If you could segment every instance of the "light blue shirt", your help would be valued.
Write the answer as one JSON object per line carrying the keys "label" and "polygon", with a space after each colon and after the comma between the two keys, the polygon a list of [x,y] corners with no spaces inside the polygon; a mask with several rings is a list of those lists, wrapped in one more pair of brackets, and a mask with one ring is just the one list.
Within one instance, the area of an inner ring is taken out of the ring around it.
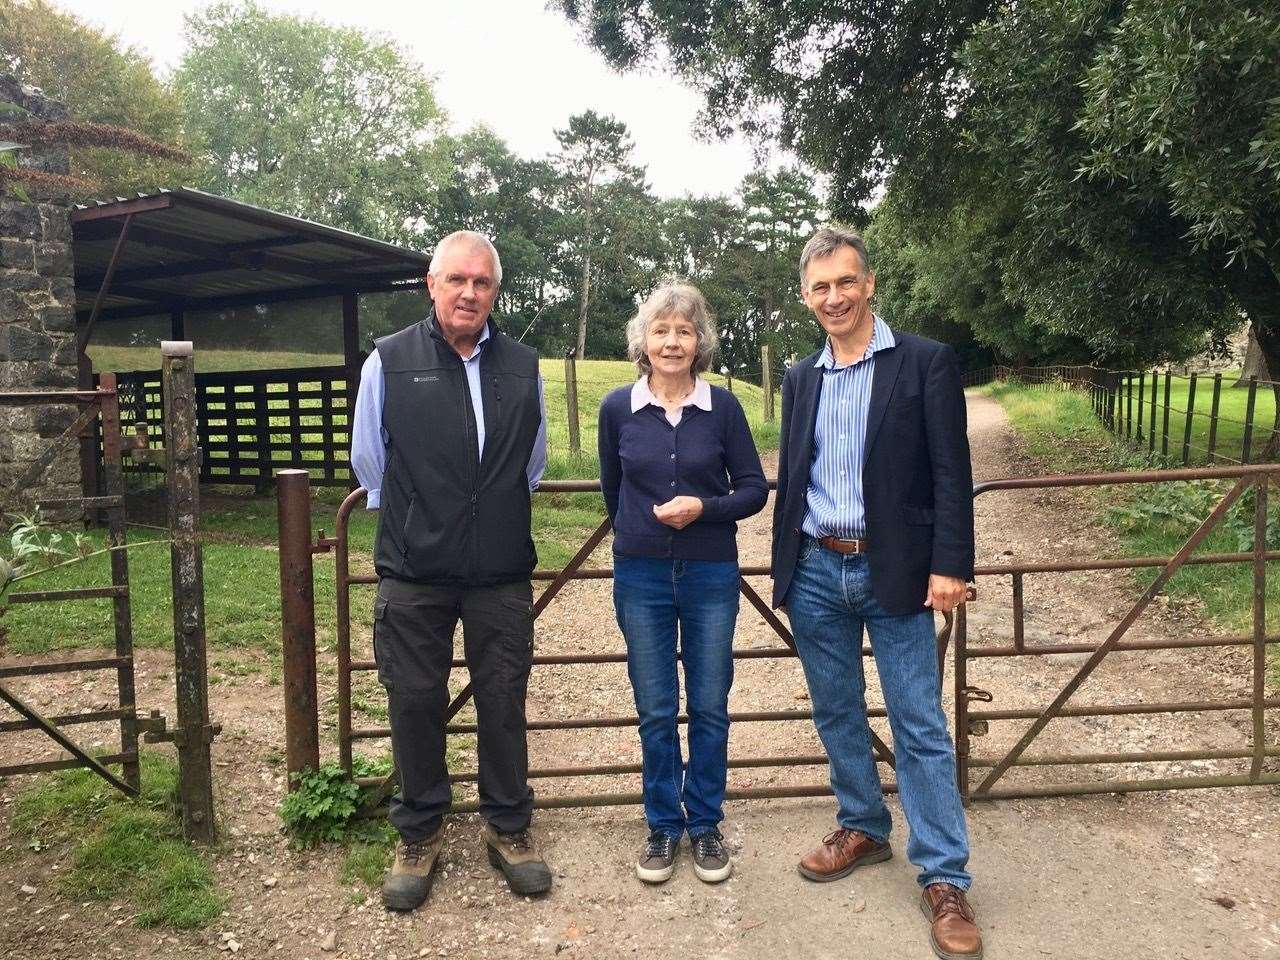
{"label": "light blue shirt", "polygon": [[864,356],[854,363],[837,366],[829,339],[815,366],[823,372],[814,433],[814,455],[809,474],[803,532],[814,538],[829,536],[849,539],[865,537],[865,508],[862,479],[866,434],[874,371],[875,353],[896,346],[892,331],[878,316],[873,316],[873,333]]}
{"label": "light blue shirt", "polygon": [[[385,466],[387,437],[382,421],[385,396],[385,382],[379,353],[375,348],[363,364],[352,424],[351,463],[358,479],[367,492],[367,509],[378,509],[380,505],[380,486]],[[484,344],[490,339],[489,327],[487,323],[470,357],[462,358],[477,429],[478,452],[482,458],[486,436],[480,378],[480,360]],[[547,460],[545,407],[542,378],[539,374],[538,387],[541,419],[526,471],[530,491],[536,489],[545,470]]]}

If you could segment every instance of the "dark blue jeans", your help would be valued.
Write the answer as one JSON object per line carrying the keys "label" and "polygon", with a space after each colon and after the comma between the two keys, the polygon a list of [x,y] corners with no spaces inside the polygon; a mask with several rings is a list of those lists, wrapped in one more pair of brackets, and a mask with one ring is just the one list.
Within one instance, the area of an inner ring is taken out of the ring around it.
{"label": "dark blue jeans", "polygon": [[[628,650],[628,669],[640,722],[645,810],[648,827],[678,838],[686,831],[695,837],[717,827],[723,818],[729,724],[728,698],[733,676],[732,642],[739,601],[739,569],[736,561],[707,561],[614,557],[614,597],[616,613]],[[683,763],[677,718],[681,701],[677,659],[683,662],[687,698],[689,757],[687,768]]]}
{"label": "dark blue jeans", "polygon": [[967,890],[972,880],[966,869],[969,851],[966,824],[956,781],[953,749],[941,701],[932,610],[898,616],[887,614],[873,596],[866,555],[839,555],[804,537],[786,606],[810,693],[814,722],[829,758],[831,784],[839,804],[838,825],[859,831],[876,841],[887,840],[892,824],[876,770],[866,710],[862,647],[863,627],[868,631],[892,733],[900,798],[910,830],[906,855],[919,869],[920,885],[942,881]]}

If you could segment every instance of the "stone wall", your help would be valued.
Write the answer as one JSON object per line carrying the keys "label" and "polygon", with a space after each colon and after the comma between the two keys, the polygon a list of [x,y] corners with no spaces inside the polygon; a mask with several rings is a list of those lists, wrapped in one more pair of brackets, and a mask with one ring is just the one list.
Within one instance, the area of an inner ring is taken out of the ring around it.
{"label": "stone wall", "polygon": [[[75,389],[78,380],[75,342],[74,273],[71,246],[70,208],[66,199],[28,190],[29,201],[17,197],[10,188],[0,199],[0,391],[19,389]],[[78,411],[74,405],[0,407],[0,497],[4,496],[18,474],[48,447],[50,439],[59,435]],[[79,445],[72,442],[44,472],[35,489],[20,491],[25,498],[64,498],[80,495]],[[62,105],[0,73],[0,101],[16,103],[42,119],[63,119],[68,114]],[[20,162],[51,173],[69,172],[65,150],[19,151]]]}

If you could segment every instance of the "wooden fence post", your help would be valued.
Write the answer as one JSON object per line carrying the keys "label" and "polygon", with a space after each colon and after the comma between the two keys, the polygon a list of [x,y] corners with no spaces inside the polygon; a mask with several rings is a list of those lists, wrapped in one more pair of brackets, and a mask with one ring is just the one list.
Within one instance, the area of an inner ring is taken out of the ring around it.
{"label": "wooden fence post", "polygon": [[1250,377],[1249,382],[1242,450],[1241,462],[1246,464],[1250,462],[1253,424],[1256,403],[1257,375]]}
{"label": "wooden fence post", "polygon": [[1162,421],[1162,432],[1161,455],[1167,458],[1169,447],[1169,437],[1172,369],[1166,367],[1164,385],[1164,407]]}
{"label": "wooden fence post", "polygon": [[1210,464],[1214,463],[1216,449],[1219,407],[1222,381],[1222,376],[1220,372],[1215,374],[1211,404],[1207,459]]}
{"label": "wooden fence post", "polygon": [[197,442],[193,353],[191,341],[163,341],[162,346],[162,370],[165,411],[165,443],[172,575],[176,697],[178,726],[171,736],[178,750],[180,792],[184,838],[209,844],[216,839],[211,770],[211,742],[216,731],[209,721],[202,549],[199,537],[199,491],[200,453]]}
{"label": "wooden fence post", "polygon": [[1185,467],[1189,463],[1195,399],[1197,380],[1197,375],[1193,373],[1190,377],[1186,413],[1186,418],[1183,441],[1182,462]]}
{"label": "wooden fence post", "polygon": [[576,372],[576,349],[571,349],[565,352],[566,399],[568,418],[569,447],[572,453],[577,454],[581,453],[579,413]]}
{"label": "wooden fence post", "polygon": [[775,419],[774,414],[774,403],[772,369],[771,365],[772,353],[771,344],[765,343],[761,347],[761,360],[762,364],[761,385],[764,396],[764,418],[767,422],[771,422]]}

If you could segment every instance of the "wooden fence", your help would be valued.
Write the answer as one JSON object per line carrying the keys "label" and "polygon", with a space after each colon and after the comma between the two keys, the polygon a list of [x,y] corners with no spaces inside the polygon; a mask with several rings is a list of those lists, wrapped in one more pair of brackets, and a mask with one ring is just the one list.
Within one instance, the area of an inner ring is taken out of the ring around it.
{"label": "wooden fence", "polygon": [[[349,460],[350,437],[349,412],[355,403],[343,365],[294,369],[196,373],[197,439],[202,453],[200,480],[207,483],[248,484],[265,489],[276,470],[286,468],[307,469],[313,484],[345,487],[353,484]],[[119,373],[122,421],[127,431],[146,434],[151,445],[163,446],[160,371]],[[162,473],[162,467],[136,456],[128,468],[134,474]]]}

